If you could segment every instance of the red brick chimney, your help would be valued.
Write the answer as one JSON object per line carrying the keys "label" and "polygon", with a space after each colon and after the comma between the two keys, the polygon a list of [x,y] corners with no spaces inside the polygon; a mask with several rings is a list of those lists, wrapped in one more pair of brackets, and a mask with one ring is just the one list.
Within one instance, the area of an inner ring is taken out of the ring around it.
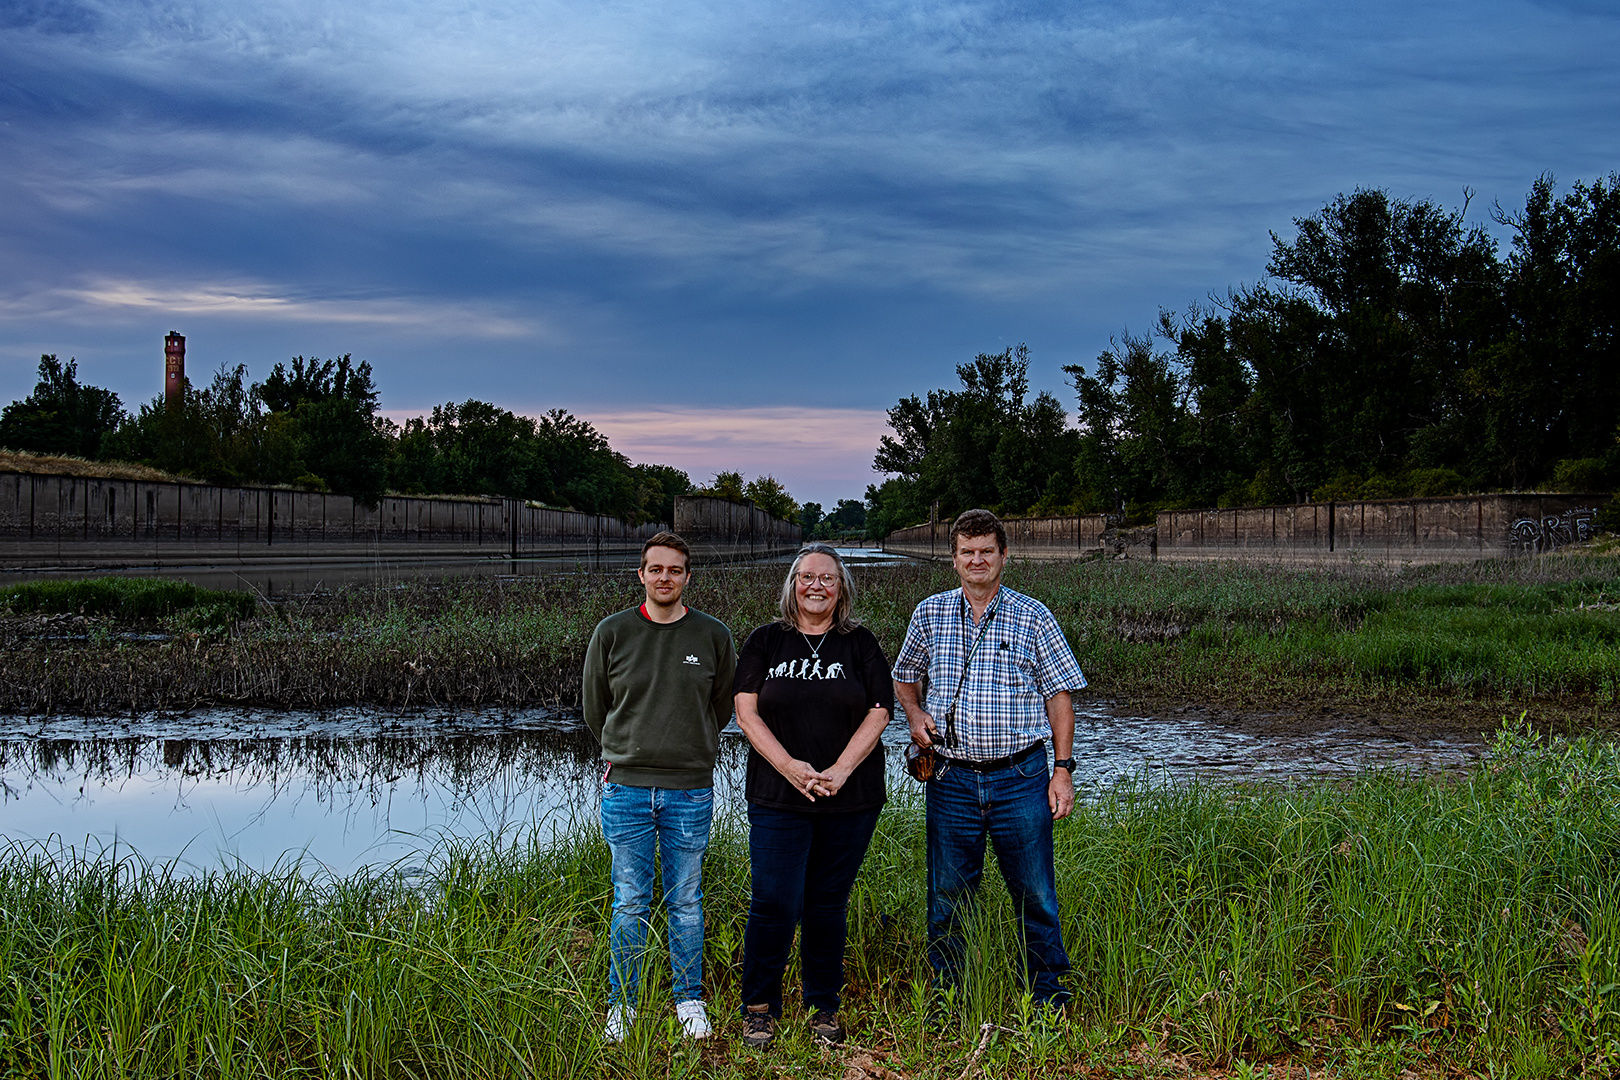
{"label": "red brick chimney", "polygon": [[183,390],[185,382],[185,337],[176,332],[170,331],[165,340],[165,368],[166,372],[164,396],[167,409],[171,411],[181,408],[183,404]]}

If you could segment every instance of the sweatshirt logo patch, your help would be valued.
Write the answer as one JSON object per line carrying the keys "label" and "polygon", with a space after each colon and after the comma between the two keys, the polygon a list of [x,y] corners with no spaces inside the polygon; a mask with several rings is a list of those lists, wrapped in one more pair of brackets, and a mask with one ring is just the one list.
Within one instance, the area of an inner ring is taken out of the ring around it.
{"label": "sweatshirt logo patch", "polygon": [[700,665],[700,661],[696,655],[687,655],[682,663],[689,665]]}

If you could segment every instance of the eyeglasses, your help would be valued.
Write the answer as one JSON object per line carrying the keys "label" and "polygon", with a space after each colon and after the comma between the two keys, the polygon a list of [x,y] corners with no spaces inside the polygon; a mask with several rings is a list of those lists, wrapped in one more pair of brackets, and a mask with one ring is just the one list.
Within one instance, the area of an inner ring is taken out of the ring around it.
{"label": "eyeglasses", "polygon": [[824,587],[831,587],[837,584],[839,580],[839,575],[831,573],[817,574],[806,572],[799,572],[796,576],[798,582],[801,586],[808,587],[818,583]]}

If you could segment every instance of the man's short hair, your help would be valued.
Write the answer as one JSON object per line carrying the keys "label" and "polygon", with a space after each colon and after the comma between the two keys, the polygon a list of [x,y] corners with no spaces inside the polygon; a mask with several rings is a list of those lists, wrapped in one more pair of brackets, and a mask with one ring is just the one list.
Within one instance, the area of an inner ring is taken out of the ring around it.
{"label": "man's short hair", "polygon": [[985,509],[970,509],[959,515],[953,523],[950,534],[950,549],[953,557],[957,550],[958,538],[973,538],[991,535],[995,536],[999,550],[1004,554],[1007,549],[1007,535],[1003,525],[996,515]]}
{"label": "man's short hair", "polygon": [[666,531],[655,534],[644,543],[641,554],[640,568],[645,569],[647,563],[646,554],[651,547],[659,546],[674,549],[681,553],[685,561],[685,569],[690,569],[691,556],[689,547],[685,541],[676,533]]}

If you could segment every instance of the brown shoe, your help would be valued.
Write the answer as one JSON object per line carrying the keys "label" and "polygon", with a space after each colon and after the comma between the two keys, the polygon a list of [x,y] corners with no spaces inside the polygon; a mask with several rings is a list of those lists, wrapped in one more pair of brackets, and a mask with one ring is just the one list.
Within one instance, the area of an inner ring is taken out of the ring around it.
{"label": "brown shoe", "polygon": [[769,1014],[769,1005],[747,1006],[743,1014],[744,1024],[744,1031],[741,1042],[747,1047],[757,1050],[766,1050],[774,1040],[775,1019]]}
{"label": "brown shoe", "polygon": [[818,1009],[810,1016],[809,1025],[813,1041],[835,1046],[844,1043],[845,1034],[834,1013]]}

